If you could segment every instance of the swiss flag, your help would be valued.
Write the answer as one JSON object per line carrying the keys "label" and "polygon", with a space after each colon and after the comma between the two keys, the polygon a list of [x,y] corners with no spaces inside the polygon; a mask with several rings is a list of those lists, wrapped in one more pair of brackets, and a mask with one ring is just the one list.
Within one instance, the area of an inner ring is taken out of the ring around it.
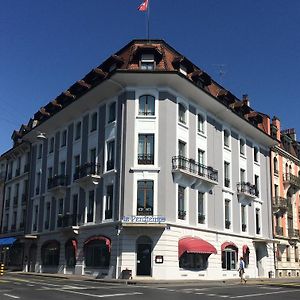
{"label": "swiss flag", "polygon": [[148,1],[150,0],[145,0],[144,2],[139,5],[138,10],[141,11],[147,11],[148,7]]}

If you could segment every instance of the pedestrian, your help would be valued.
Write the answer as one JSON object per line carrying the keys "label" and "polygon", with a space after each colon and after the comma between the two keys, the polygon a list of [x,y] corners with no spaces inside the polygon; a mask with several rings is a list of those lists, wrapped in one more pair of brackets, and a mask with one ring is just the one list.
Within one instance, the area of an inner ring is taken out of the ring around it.
{"label": "pedestrian", "polygon": [[245,284],[247,281],[245,277],[245,263],[243,259],[243,257],[240,257],[239,267],[238,272],[239,270],[239,276],[242,284],[243,280]]}

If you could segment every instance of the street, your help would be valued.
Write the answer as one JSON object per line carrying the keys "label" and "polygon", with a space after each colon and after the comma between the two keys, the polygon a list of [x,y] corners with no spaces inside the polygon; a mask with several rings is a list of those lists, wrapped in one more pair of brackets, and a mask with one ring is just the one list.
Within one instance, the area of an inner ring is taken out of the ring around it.
{"label": "street", "polygon": [[224,298],[233,299],[272,299],[272,300],[284,298],[287,299],[299,299],[300,295],[300,286],[299,281],[290,283],[286,281],[284,284],[276,283],[276,286],[269,283],[250,282],[245,285],[241,285],[236,282],[228,283],[217,282],[213,283],[209,282],[192,283],[136,284],[110,283],[93,281],[46,277],[14,274],[7,274],[0,278],[0,300],[18,299],[31,300],[41,299],[45,300],[52,299],[91,299],[95,298],[138,299],[148,300],[157,299],[170,299],[175,300],[185,298],[185,300],[192,299],[220,299]]}

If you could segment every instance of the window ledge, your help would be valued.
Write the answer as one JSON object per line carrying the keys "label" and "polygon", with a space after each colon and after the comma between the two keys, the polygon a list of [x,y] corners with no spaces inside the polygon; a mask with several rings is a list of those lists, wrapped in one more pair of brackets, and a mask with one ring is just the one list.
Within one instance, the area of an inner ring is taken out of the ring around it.
{"label": "window ledge", "polygon": [[247,158],[245,154],[241,154],[240,152],[240,157],[244,159],[248,159]]}
{"label": "window ledge", "polygon": [[222,192],[230,193],[230,194],[234,195],[235,191],[230,188],[224,187],[222,188]]}
{"label": "window ledge", "polygon": [[231,150],[230,146],[228,146],[224,145],[224,149],[230,152],[231,152]]}
{"label": "window ledge", "polygon": [[189,129],[188,125],[185,123],[181,123],[183,122],[178,121],[178,125],[186,129],[187,131]]}
{"label": "window ledge", "polygon": [[203,132],[197,131],[197,135],[203,137],[203,138],[207,138],[206,132]]}
{"label": "window ledge", "polygon": [[159,173],[160,171],[160,167],[151,166],[151,167],[146,165],[142,167],[131,167],[129,171],[132,172],[141,172],[146,171],[151,172],[155,172]]}
{"label": "window ledge", "polygon": [[140,119],[144,120],[145,119],[149,119],[153,120],[157,118],[155,115],[138,115],[137,114],[136,119]]}
{"label": "window ledge", "polygon": [[260,166],[260,162],[256,161],[254,161],[254,164],[258,166]]}

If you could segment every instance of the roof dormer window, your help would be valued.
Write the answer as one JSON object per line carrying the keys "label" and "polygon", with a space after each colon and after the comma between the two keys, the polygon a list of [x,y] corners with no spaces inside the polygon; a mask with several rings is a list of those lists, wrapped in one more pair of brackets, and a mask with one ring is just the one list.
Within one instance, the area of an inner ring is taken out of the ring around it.
{"label": "roof dormer window", "polygon": [[143,54],[141,55],[140,68],[142,70],[146,70],[150,71],[154,70],[155,66],[154,54]]}

